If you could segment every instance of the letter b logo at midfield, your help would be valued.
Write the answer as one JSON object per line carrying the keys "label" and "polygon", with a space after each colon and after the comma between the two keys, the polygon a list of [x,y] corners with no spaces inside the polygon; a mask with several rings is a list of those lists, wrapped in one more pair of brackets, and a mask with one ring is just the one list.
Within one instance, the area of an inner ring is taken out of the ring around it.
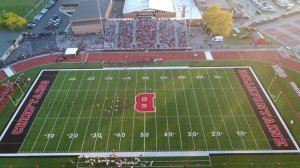
{"label": "letter b logo at midfield", "polygon": [[135,110],[136,110],[141,113],[150,112],[156,112],[156,108],[154,104],[155,94],[156,93],[142,93],[138,94],[135,98]]}

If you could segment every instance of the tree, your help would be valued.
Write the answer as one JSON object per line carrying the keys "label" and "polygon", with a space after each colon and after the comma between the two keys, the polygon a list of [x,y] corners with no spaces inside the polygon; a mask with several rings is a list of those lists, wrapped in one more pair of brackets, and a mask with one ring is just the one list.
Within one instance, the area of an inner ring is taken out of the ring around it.
{"label": "tree", "polygon": [[0,18],[0,27],[5,28],[3,29],[14,30],[21,30],[26,28],[27,21],[26,19],[19,16],[12,12],[6,12],[8,13],[4,13]]}
{"label": "tree", "polygon": [[214,4],[216,5],[213,5],[206,10],[203,15],[203,22],[211,29],[213,34],[217,34],[225,36],[227,36],[230,34],[233,24],[232,13],[228,11],[225,11],[221,10],[219,5],[218,4]]}

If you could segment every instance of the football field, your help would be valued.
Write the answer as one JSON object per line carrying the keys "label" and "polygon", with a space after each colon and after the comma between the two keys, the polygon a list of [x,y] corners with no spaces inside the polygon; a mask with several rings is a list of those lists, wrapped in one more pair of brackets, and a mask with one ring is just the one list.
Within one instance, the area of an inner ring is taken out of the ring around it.
{"label": "football field", "polygon": [[[180,152],[205,151],[218,152],[290,150],[295,148],[293,139],[276,110],[271,110],[274,106],[270,101],[253,72],[249,67],[130,67],[126,68],[78,69],[44,70],[40,74],[18,109],[19,113],[13,118],[2,136],[2,145],[6,141],[17,146],[11,153],[75,153],[142,152]],[[257,96],[261,96],[260,103],[265,103],[272,116],[262,116],[262,104],[258,105]],[[254,97],[248,84],[260,91]]]}

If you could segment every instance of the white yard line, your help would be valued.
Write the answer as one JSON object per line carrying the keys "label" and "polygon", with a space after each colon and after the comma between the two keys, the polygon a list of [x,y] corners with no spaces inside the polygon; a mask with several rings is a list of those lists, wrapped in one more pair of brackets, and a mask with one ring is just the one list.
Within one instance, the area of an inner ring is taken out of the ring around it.
{"label": "white yard line", "polygon": [[200,117],[201,115],[199,108],[198,100],[195,92],[194,86],[193,82],[194,83],[192,79],[192,74],[191,76],[190,68],[189,70],[190,80],[192,85],[194,96],[196,104],[198,114],[201,127],[202,133],[204,138],[206,149],[207,151],[208,149],[207,140],[205,134],[205,130],[203,126],[202,118]]}
{"label": "white yard line", "polygon": [[[157,129],[157,120],[156,111],[155,114],[155,125],[156,139],[156,152],[158,149],[158,142]],[[156,91],[155,88],[156,90],[155,85],[155,81],[156,83],[155,76],[155,69],[154,72],[154,86],[153,84],[154,88],[153,87],[154,91]]]}
{"label": "white yard line", "polygon": [[[236,103],[237,101],[239,106],[241,113],[242,111],[242,115],[245,117],[243,117],[246,122],[247,126],[250,131],[252,137],[256,145],[257,149],[259,149],[259,147],[255,137],[254,136],[253,132],[250,126],[246,116],[245,115],[244,111],[240,103],[240,99],[238,99],[238,98],[235,91],[232,86],[232,83],[230,81],[226,71],[224,70],[223,70],[226,76],[227,80],[228,81],[233,92],[235,97]],[[237,81],[238,81],[237,77],[235,77]]]}
{"label": "white yard line", "polygon": [[[133,144],[134,138],[133,140],[134,130],[134,118],[136,111],[135,113],[135,109],[133,106],[133,118],[132,123],[133,121],[132,127],[131,142],[131,151],[133,151]],[[135,91],[135,95],[136,95],[137,81],[138,76],[137,75],[138,71],[136,71],[136,82]]]}
{"label": "white yard line", "polygon": [[[189,112],[190,114],[189,108],[187,102],[187,97],[186,99],[187,95],[186,97],[185,87],[184,84],[183,79],[180,79],[183,87],[184,89],[183,90],[185,101],[186,106],[187,110],[189,123],[191,135],[193,132],[192,125],[191,122],[190,116]],[[195,151],[195,146],[194,137],[192,134],[191,138],[192,137],[193,148]],[[180,73],[182,76],[182,72],[180,69]]]}
{"label": "white yard line", "polygon": [[119,71],[117,82],[117,85],[115,91],[114,99],[113,108],[112,110],[110,120],[111,118],[110,123],[109,129],[107,142],[106,146],[106,150],[107,152],[108,148],[110,137],[112,123],[113,119],[113,115],[115,110],[116,100],[118,88],[119,84],[120,74],[121,71]]}
{"label": "white yard line", "polygon": [[[202,89],[205,99],[207,107],[208,107],[209,114],[213,127],[213,131],[217,131],[215,125],[214,120],[213,122],[213,118],[212,116],[210,107],[208,101],[206,93],[204,89]],[[219,149],[220,151],[221,149],[221,148],[218,136],[215,136],[216,138]],[[201,87],[203,88],[203,84],[202,79],[198,79],[200,80]],[[198,70],[197,71],[198,76],[200,76],[200,74]]]}
{"label": "white yard line", "polygon": [[[77,120],[75,128],[73,134],[75,134],[77,130],[77,129],[80,119],[81,113],[82,115],[83,108],[85,104],[87,96],[89,92],[86,92],[85,95],[82,106],[81,107],[78,119]],[[70,151],[71,148],[74,140],[74,138],[72,138],[71,141],[71,143],[70,143],[68,151]],[[89,89],[92,82],[92,80],[89,81],[88,89]],[[93,70],[92,77],[94,77],[94,72]]]}
{"label": "white yard line", "polygon": [[[233,116],[233,119],[237,130],[240,131],[240,129],[238,125],[235,117],[230,104],[228,100],[227,96],[223,88],[222,90],[222,91],[225,97],[226,102],[228,106],[232,116]],[[240,136],[241,139],[244,147],[246,150],[247,148],[244,141],[243,136]],[[221,82],[220,78],[218,78],[219,83],[221,87],[222,89],[223,87],[223,84]],[[219,75],[217,72],[216,68],[215,71],[215,75]]]}
{"label": "white yard line", "polygon": [[[109,86],[111,80],[108,80],[108,83],[106,88],[105,95],[102,108],[101,111],[100,119],[99,123],[97,127],[97,132],[98,134],[100,129],[102,118],[103,112],[105,107],[106,99],[107,94]],[[94,143],[93,151],[95,151],[98,137],[96,136]],[[111,72],[110,70],[109,76],[111,76]]]}
{"label": "white yard line", "polygon": [[[44,121],[35,140],[30,152],[33,152],[33,150],[36,144],[37,140],[38,140],[41,133],[50,114],[52,111],[52,109],[54,105],[59,94],[59,92],[57,92],[57,93],[52,104],[51,103],[50,109],[49,109],[45,119],[44,120]],[[65,82],[65,80],[67,76],[68,72],[67,72],[64,78],[62,83],[59,88],[59,90],[61,89]],[[57,74],[57,76],[55,80],[52,85],[52,87],[55,83],[56,79],[57,79],[59,74]],[[35,117],[38,118],[38,116]]]}
{"label": "white yard line", "polygon": [[[55,121],[53,126],[50,132],[50,134],[53,134],[53,132],[59,117],[62,111],[62,109],[64,105],[66,100],[67,100],[69,92],[66,93],[66,94],[63,102],[60,109]],[[44,147],[43,152],[45,152],[45,148],[46,149],[50,139],[47,139],[47,141]],[[69,91],[72,86],[74,82],[75,84],[75,82],[74,80],[70,86],[69,87]],[[76,71],[74,77],[76,77],[77,72]]]}
{"label": "white yard line", "polygon": [[[231,148],[234,149],[233,146],[231,138],[229,134],[228,129],[225,122],[221,109],[220,105],[219,104],[217,96],[215,92],[215,90],[212,90],[214,94],[215,99],[217,103],[218,108],[221,116],[222,116],[222,120],[225,127],[226,132],[230,142]],[[206,72],[208,76],[208,78],[210,82],[211,87],[213,87],[212,82],[210,78],[209,72],[208,72],[206,68]]]}
{"label": "white yard line", "polygon": [[[143,137],[144,141],[143,147],[144,149],[144,153],[146,150],[146,141],[145,143],[146,139],[145,133],[146,131],[146,114],[144,111],[144,139]],[[147,77],[146,70],[145,68],[145,80],[144,78],[145,82],[145,89],[144,93],[147,93],[146,85],[147,81],[146,75]]]}
{"label": "white yard line", "polygon": [[[165,79],[163,79],[164,91],[164,102],[166,111],[164,112],[166,112],[166,116],[164,117],[166,117],[167,131],[168,132],[169,132],[169,128],[168,117],[168,111],[167,104],[166,95],[167,97],[165,83]],[[170,147],[170,140],[169,136],[167,136],[168,140],[168,144],[169,152],[171,150]],[[164,73],[164,69],[163,72],[163,76],[165,76]]]}
{"label": "white yard line", "polygon": [[[176,94],[174,80],[173,72],[171,69],[172,79],[173,86],[174,90],[173,88],[175,101],[176,103],[175,104],[177,115],[178,117],[179,115],[177,101],[177,97],[176,99],[177,95]],[[181,130],[179,118],[177,118],[177,122],[179,131],[180,141],[180,145],[182,151],[183,149],[182,140],[181,133],[182,135]]]}
{"label": "white yard line", "polygon": [[[85,141],[87,134],[90,123],[90,122],[93,112],[95,105],[97,95],[98,95],[100,84],[102,81],[102,79],[103,71],[101,71],[100,79],[97,86],[97,90],[95,95],[94,97],[93,106],[92,106],[88,121],[88,124],[85,131],[83,142],[81,146],[81,152],[82,152],[84,144],[85,144]],[[96,137],[97,139],[97,136]]]}
{"label": "white yard line", "polygon": [[[127,79],[126,84],[125,93],[123,107],[122,119],[121,124],[121,129],[120,131],[122,134],[123,130],[124,116],[124,115],[126,111],[126,99],[127,97],[126,98],[127,94],[128,89],[127,91],[128,85],[128,83],[129,79]],[[118,151],[122,150],[121,149],[121,144],[122,138],[120,135],[119,140],[119,147]],[[127,75],[126,75],[128,78],[129,72],[130,71],[127,71]]]}
{"label": "white yard line", "polygon": [[[62,132],[62,134],[60,138],[56,148],[56,153],[58,150],[63,136],[66,136],[64,135],[66,127],[68,124],[69,119],[73,110],[74,106],[75,103],[72,103],[72,105],[68,115],[67,120],[64,125]],[[85,73],[84,71],[83,77],[82,77],[78,88],[80,88],[82,84],[83,79],[84,79],[86,71]],[[74,102],[77,98],[79,92],[76,92],[76,94],[74,100]],[[74,80],[73,82],[75,82]]]}

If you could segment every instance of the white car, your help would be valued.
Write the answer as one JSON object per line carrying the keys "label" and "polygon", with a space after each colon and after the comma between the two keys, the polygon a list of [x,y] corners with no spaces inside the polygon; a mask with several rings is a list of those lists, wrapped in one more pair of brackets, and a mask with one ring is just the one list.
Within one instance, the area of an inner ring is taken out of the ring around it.
{"label": "white car", "polygon": [[240,30],[237,28],[233,28],[233,31],[238,34],[240,33]]}

